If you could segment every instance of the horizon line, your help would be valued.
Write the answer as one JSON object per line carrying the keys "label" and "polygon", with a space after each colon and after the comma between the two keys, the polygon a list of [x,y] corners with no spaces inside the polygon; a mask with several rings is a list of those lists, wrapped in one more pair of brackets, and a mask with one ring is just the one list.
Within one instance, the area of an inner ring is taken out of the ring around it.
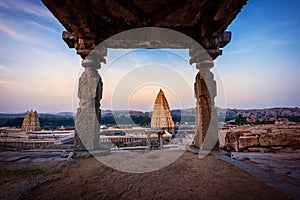
{"label": "horizon line", "polygon": [[[217,106],[215,107],[218,109],[223,109],[228,110],[226,109],[235,110],[257,110],[276,109],[293,109],[291,108],[297,109],[300,107],[298,106],[280,106],[270,107],[252,108],[229,108],[231,107],[224,108]],[[118,109],[114,110],[110,109],[101,109],[101,111],[136,111],[145,113],[148,112],[153,112],[151,111],[146,110],[128,109]],[[52,114],[67,113],[71,113],[75,114],[77,112],[69,111],[46,111],[38,112],[36,109],[34,110],[41,114]],[[0,114],[24,114],[28,111],[31,111],[29,110],[25,110],[27,111],[11,112],[0,112]],[[196,107],[182,108],[176,108],[170,109],[170,111],[177,110],[181,110],[194,109],[197,107],[195,106]]]}

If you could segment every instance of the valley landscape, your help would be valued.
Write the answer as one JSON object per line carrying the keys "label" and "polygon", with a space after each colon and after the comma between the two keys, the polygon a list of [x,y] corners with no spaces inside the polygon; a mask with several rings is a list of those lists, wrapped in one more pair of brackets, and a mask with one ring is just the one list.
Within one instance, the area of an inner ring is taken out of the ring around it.
{"label": "valley landscape", "polygon": [[[225,120],[219,122],[219,144],[220,150],[214,150],[203,159],[195,157],[193,150],[189,151],[188,145],[192,144],[195,127],[194,121],[195,109],[171,110],[172,117],[178,128],[174,138],[170,138],[170,142],[164,145],[165,149],[182,143],[184,147],[176,161],[157,171],[142,175],[126,173],[112,168],[102,163],[96,155],[92,158],[70,158],[70,154],[73,150],[73,139],[67,144],[57,143],[56,145],[28,147],[16,146],[9,146],[2,141],[1,146],[0,159],[2,176],[0,183],[2,190],[1,196],[6,199],[19,199],[46,198],[42,194],[46,191],[53,191],[49,196],[59,198],[62,194],[60,190],[55,189],[60,186],[73,188],[70,193],[64,193],[64,198],[73,198],[77,195],[84,199],[92,197],[103,198],[123,198],[132,195],[137,196],[141,195],[145,199],[151,199],[152,195],[159,198],[161,193],[166,197],[172,197],[171,188],[179,184],[186,198],[194,199],[194,195],[199,192],[193,190],[201,186],[203,182],[197,182],[192,186],[186,182],[190,181],[193,173],[198,174],[204,182],[212,178],[218,180],[219,189],[225,191],[224,199],[230,199],[237,191],[243,191],[243,188],[229,189],[223,181],[228,179],[228,173],[236,177],[229,180],[240,182],[242,177],[251,183],[247,190],[256,191],[258,196],[263,199],[276,198],[285,199],[296,197],[299,193],[294,189],[300,186],[300,161],[299,157],[300,149],[300,125],[299,120],[300,108],[273,108],[269,109],[242,110],[234,109],[218,109],[218,118]],[[13,132],[13,130],[19,130],[23,125],[18,123],[23,120],[25,113],[19,114],[1,114],[2,125],[13,125],[13,127],[1,127],[1,138],[9,133],[10,138],[14,133],[16,138],[23,134],[30,136],[20,140],[28,140],[38,138],[47,140],[51,139],[63,142],[62,138],[74,138],[72,121],[74,117],[74,113],[38,114],[41,124],[41,131],[36,131],[29,133]],[[148,131],[151,120],[151,112],[131,111],[116,111],[104,110],[102,114],[101,122],[106,122],[100,131],[100,142],[106,137],[117,137],[136,136]],[[156,157],[138,158],[138,163],[151,161],[156,163],[163,159],[172,158],[171,152],[160,152],[154,149],[148,154]],[[77,173],[89,173],[89,176],[82,177],[86,184],[85,190],[90,192],[75,193],[83,186],[73,182],[75,177],[71,175],[76,168]],[[151,181],[151,176],[167,185],[160,190],[156,190],[148,185]],[[118,166],[125,167],[130,171],[135,170],[128,168],[128,157],[117,158],[113,153],[109,159],[118,159]],[[215,198],[219,195],[209,189],[209,185],[215,183],[211,182],[203,190],[206,198]],[[97,186],[91,186],[95,172],[111,178],[101,179]],[[115,189],[107,193],[99,192],[111,183]],[[130,146],[142,145],[142,140],[126,143]],[[249,199],[256,198],[255,194],[249,198],[241,193],[241,198]],[[271,177],[282,184],[268,182]],[[177,183],[180,173],[186,178]],[[150,182],[144,181],[137,186],[135,181],[144,179]],[[139,187],[147,187],[141,193],[137,192]],[[212,166],[217,163],[222,168],[218,169]],[[218,174],[212,173],[211,170],[220,170]],[[252,167],[244,169],[243,163]],[[273,186],[283,192],[273,191]],[[138,124],[126,124],[132,120]],[[124,184],[132,189],[121,188]],[[113,136],[123,132],[124,136]],[[195,173],[195,166],[199,167]],[[115,121],[122,122],[116,125]],[[252,184],[257,181],[257,186]],[[264,195],[259,195],[264,190]],[[118,120],[112,120],[115,116]],[[159,176],[162,172],[165,176]],[[121,150],[110,150],[117,152]],[[230,143],[230,150],[227,149]],[[206,177],[207,172],[210,176]]]}

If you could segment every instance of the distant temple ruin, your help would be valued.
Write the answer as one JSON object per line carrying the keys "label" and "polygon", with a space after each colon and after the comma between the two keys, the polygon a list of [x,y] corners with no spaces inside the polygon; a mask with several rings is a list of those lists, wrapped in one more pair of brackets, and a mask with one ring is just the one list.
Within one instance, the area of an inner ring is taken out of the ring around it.
{"label": "distant temple ruin", "polygon": [[151,119],[151,128],[160,129],[165,129],[169,131],[172,129],[174,129],[174,122],[173,122],[169,107],[168,102],[164,94],[164,93],[160,88],[160,90],[156,98],[154,105],[154,107]]}
{"label": "distant temple ruin", "polygon": [[40,129],[40,124],[37,112],[35,111],[27,111],[24,118],[22,126],[22,131],[27,132],[40,131],[41,127]]}

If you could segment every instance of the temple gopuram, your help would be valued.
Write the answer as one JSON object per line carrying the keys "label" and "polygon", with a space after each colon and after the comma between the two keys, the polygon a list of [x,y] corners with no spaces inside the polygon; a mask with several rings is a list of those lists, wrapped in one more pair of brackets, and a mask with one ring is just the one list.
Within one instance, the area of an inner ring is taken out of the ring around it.
{"label": "temple gopuram", "polygon": [[174,123],[170,112],[170,108],[167,100],[165,96],[163,90],[162,92],[161,88],[158,94],[154,103],[154,106],[151,118],[151,128],[154,129],[163,129],[168,131],[169,132],[173,132],[172,129],[174,129]]}
{"label": "temple gopuram", "polygon": [[39,131],[41,130],[40,125],[39,119],[38,117],[38,113],[35,111],[27,111],[24,118],[22,126],[22,131],[27,132]]}

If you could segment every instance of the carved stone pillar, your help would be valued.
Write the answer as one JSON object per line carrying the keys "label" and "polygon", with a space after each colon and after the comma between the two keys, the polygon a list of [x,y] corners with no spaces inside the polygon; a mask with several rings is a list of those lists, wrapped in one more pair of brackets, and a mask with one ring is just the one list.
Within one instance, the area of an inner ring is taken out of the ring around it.
{"label": "carved stone pillar", "polygon": [[196,130],[194,140],[194,145],[199,148],[205,150],[210,150],[214,145],[217,140],[218,136],[217,132],[218,130],[217,125],[218,127],[217,120],[217,112],[216,112],[214,99],[216,96],[216,82],[214,79],[214,74],[210,70],[214,65],[212,59],[208,60],[204,60],[197,62],[196,67],[200,70],[196,76],[194,86],[196,102]]}
{"label": "carved stone pillar", "polygon": [[77,109],[75,127],[75,142],[74,149],[75,151],[90,150],[94,150],[99,148],[100,124],[101,115],[100,106],[100,101],[102,98],[102,93],[103,85],[102,80],[97,70],[101,67],[100,64],[99,59],[102,59],[103,57],[95,55],[89,55],[82,61],[82,65],[85,69],[81,76],[79,80],[78,92],[79,104],[79,108]]}

